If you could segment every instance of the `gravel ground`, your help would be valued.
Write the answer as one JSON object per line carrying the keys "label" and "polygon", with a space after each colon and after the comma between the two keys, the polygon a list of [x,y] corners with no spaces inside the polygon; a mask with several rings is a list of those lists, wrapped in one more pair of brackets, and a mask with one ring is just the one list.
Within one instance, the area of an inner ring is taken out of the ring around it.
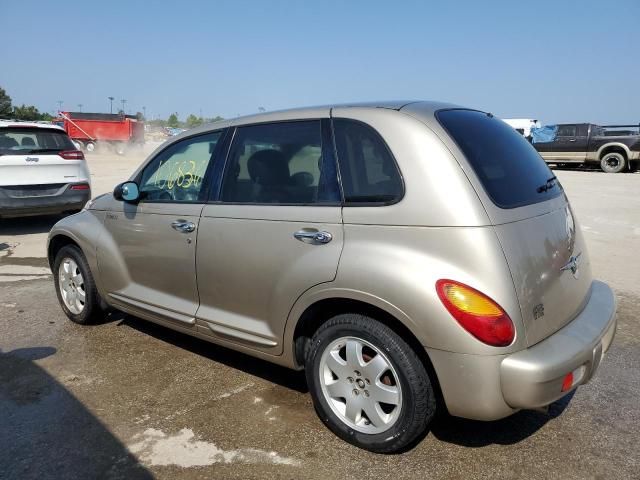
{"label": "gravel ground", "polygon": [[[640,175],[574,171],[557,171],[586,235],[595,276],[613,285],[619,299],[619,324],[616,338],[594,381],[553,405],[548,414],[524,411],[502,421],[483,423],[442,416],[422,443],[402,455],[373,455],[341,442],[323,426],[314,413],[303,375],[194,339],[132,317],[112,314],[104,324],[85,328],[68,322],[58,306],[44,256],[44,237],[56,219],[34,218],[0,222],[0,478],[364,478],[528,478],[533,479],[640,478],[640,333],[637,312],[640,307]],[[107,191],[133,171],[141,159],[94,155],[89,157],[94,194]]]}

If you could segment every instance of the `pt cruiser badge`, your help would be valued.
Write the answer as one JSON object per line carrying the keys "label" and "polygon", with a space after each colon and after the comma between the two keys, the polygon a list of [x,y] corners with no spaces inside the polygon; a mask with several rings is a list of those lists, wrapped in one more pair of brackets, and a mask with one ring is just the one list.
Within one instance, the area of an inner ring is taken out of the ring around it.
{"label": "pt cruiser badge", "polygon": [[561,271],[570,270],[575,278],[577,279],[579,275],[578,271],[580,260],[581,254],[583,253],[579,252],[576,256],[571,256],[568,262],[560,269]]}

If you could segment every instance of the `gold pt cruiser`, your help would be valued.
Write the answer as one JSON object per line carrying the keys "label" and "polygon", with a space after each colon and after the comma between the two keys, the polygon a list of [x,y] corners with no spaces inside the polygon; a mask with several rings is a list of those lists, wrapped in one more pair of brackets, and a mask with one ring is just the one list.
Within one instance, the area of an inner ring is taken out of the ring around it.
{"label": "gold pt cruiser", "polygon": [[134,174],[111,193],[90,201],[82,212],[56,223],[49,236],[48,254],[61,307],[74,323],[91,323],[106,306],[292,369],[305,369],[310,392],[320,419],[343,440],[377,453],[408,449],[426,433],[438,407],[455,416],[491,421],[524,409],[545,407],[591,379],[613,338],[616,326],[614,293],[606,284],[593,279],[583,235],[561,185],[532,146],[522,136],[490,113],[432,102],[385,102],[297,109],[223,121],[184,132],[160,146]]}

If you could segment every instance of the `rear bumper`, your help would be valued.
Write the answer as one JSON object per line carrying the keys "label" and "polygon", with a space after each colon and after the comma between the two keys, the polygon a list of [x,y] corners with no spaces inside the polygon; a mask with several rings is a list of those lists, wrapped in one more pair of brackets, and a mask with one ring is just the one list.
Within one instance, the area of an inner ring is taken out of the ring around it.
{"label": "rear bumper", "polygon": [[52,195],[35,196],[14,196],[11,191],[0,187],[0,218],[36,215],[58,214],[69,211],[81,210],[91,197],[91,190],[71,190],[72,184],[68,184]]}
{"label": "rear bumper", "polygon": [[571,323],[541,342],[529,348],[512,354],[493,356],[466,355],[429,349],[427,350],[434,365],[447,406],[452,415],[481,420],[493,420],[505,417],[521,409],[539,408],[550,404],[568,393],[562,391],[563,378],[569,373],[574,372],[574,384],[569,391],[589,381],[596,371],[604,354],[611,345],[616,329],[616,301],[612,290],[602,282],[594,281],[591,287],[590,298],[584,309]]}

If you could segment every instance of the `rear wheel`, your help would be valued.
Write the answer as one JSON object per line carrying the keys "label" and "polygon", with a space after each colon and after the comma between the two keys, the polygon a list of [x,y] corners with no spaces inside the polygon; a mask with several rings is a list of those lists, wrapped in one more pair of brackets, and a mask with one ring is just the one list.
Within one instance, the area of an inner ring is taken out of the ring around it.
{"label": "rear wheel", "polygon": [[117,142],[115,145],[115,150],[118,155],[123,155],[126,153],[127,147],[126,143],[124,142]]}
{"label": "rear wheel", "polygon": [[83,324],[91,323],[98,318],[101,312],[100,307],[100,302],[93,277],[83,254],[79,248],[73,245],[68,245],[60,249],[55,258],[53,269],[55,286],[58,299],[63,310],[69,319],[76,323]]}
{"label": "rear wheel", "polygon": [[88,152],[92,152],[95,151],[96,147],[95,143],[93,142],[87,142],[85,146],[85,147]]}
{"label": "rear wheel", "polygon": [[76,149],[80,150],[84,150],[85,147],[83,142],[79,140],[73,140],[74,146],[75,144]]}
{"label": "rear wheel", "polygon": [[321,419],[333,432],[346,441],[366,450],[382,453],[389,453],[403,450],[410,446],[425,433],[436,411],[435,394],[425,367],[412,348],[389,327],[371,318],[354,314],[345,314],[334,317],[320,327],[311,340],[305,363],[307,381],[317,413]]}
{"label": "rear wheel", "polygon": [[611,152],[604,155],[601,160],[601,168],[604,172],[609,173],[618,173],[624,170],[626,163],[626,159],[624,155],[620,153],[615,152]]}

